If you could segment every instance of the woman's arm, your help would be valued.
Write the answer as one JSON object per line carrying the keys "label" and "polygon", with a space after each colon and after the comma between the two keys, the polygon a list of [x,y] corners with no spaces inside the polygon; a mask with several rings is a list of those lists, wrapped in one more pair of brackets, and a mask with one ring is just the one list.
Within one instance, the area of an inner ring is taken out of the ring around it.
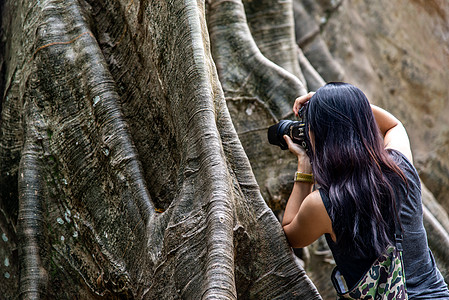
{"label": "woman's arm", "polygon": [[[282,222],[283,229],[289,242],[292,247],[304,247],[310,244],[320,237],[323,233],[329,233],[333,234],[331,221],[324,206],[318,191],[312,192],[312,183],[298,181],[294,183],[293,189],[288,200]],[[309,158],[304,149],[292,141],[288,136],[284,136],[290,151],[297,157],[298,161],[297,171],[302,173],[311,174],[312,170]],[[300,108],[315,94],[311,92],[296,99],[293,109],[296,116]]]}
{"label": "woman's arm", "polygon": [[[296,215],[305,197],[311,193],[313,184],[304,182],[295,182],[294,186],[289,198],[284,214],[282,224],[283,226],[290,223]],[[299,145],[294,143],[289,136],[285,135],[284,138],[286,142],[291,153],[296,156],[298,160],[298,164],[297,171],[303,173],[310,174],[312,173],[312,169],[309,158],[304,149]],[[315,93],[311,92],[307,94],[299,97],[295,101],[293,108],[295,115],[298,115],[298,111],[304,103],[308,101]]]}
{"label": "woman's arm", "polygon": [[[291,246],[295,248],[300,248],[308,246],[315,241],[322,235],[326,233],[330,233],[333,240],[336,241],[336,239],[332,229],[332,223],[328,215],[318,190],[316,190],[308,195],[302,202],[298,210],[291,221],[288,223],[283,221],[283,229],[288,240]],[[293,203],[294,199],[289,199],[289,203]],[[289,210],[286,207],[286,212]]]}
{"label": "woman's arm", "polygon": [[[304,247],[310,244],[320,237],[323,233],[329,233],[333,234],[331,221],[324,206],[318,191],[312,192],[312,183],[299,181],[294,183],[293,189],[288,200],[282,222],[283,229],[289,242],[292,247]],[[297,170],[302,173],[311,174],[312,170],[309,158],[303,149],[292,141],[288,136],[284,136],[289,148],[289,149],[298,159],[298,165]]]}
{"label": "woman's arm", "polygon": [[[287,203],[283,218],[282,225],[290,223],[296,215],[305,197],[311,193],[313,184],[306,182],[295,182],[291,193]],[[284,140],[285,139],[290,150],[298,159],[298,164],[297,171],[302,173],[311,174],[312,170],[309,157],[307,155],[304,149],[302,149],[299,145],[294,143],[288,136],[284,136]]]}
{"label": "woman's arm", "polygon": [[374,105],[371,105],[372,110],[376,121],[381,133],[384,137],[384,144],[385,148],[394,149],[404,154],[411,163],[413,162],[409,138],[405,129],[402,123],[398,119],[388,112]]}

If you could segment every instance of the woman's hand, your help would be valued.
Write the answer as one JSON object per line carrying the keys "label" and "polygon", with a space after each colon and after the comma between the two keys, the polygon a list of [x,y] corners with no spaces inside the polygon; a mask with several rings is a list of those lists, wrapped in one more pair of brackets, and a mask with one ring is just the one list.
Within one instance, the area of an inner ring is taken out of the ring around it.
{"label": "woman's hand", "polygon": [[308,94],[301,96],[297,98],[296,99],[293,106],[293,111],[298,118],[298,113],[300,109],[306,102],[310,100],[310,98],[316,93],[314,92],[309,92]]}
{"label": "woman's hand", "polygon": [[291,153],[293,153],[298,159],[298,171],[301,172],[308,173],[312,173],[312,169],[309,156],[307,154],[305,150],[299,145],[293,142],[291,138],[287,135],[283,135],[284,139],[286,142]]}

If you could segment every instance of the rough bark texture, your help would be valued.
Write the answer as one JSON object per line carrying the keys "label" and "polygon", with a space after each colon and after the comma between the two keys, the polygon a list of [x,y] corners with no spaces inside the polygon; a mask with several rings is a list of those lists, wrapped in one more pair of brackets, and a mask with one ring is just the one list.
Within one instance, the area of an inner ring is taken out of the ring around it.
{"label": "rough bark texture", "polygon": [[[189,1],[90,1],[30,1],[10,1],[5,3],[2,19],[5,41],[2,62],[5,76],[2,106],[1,164],[2,176],[2,251],[10,262],[4,293],[7,297],[34,298],[69,298],[79,294],[81,298],[214,299],[251,299],[321,298],[290,250],[278,221],[262,198],[247,158],[232,124],[214,64],[210,54],[204,3]],[[271,62],[266,70],[292,81],[298,80]],[[292,96],[302,91],[286,88]]]}
{"label": "rough bark texture", "polygon": [[[265,198],[275,212],[280,214],[285,203],[285,197],[291,188],[291,175],[297,166],[289,153],[267,143],[267,128],[281,119],[292,117],[292,105],[295,98],[307,91],[297,78],[265,57],[261,52],[251,34],[246,18],[243,3],[239,0],[230,1],[211,1],[208,10],[208,23],[211,40],[212,52],[215,61],[226,98],[226,102],[239,137],[251,162],[251,166],[263,191]],[[283,61],[287,65],[298,64],[296,56],[293,54]],[[276,26],[276,22],[285,22],[285,19],[272,20],[271,26]],[[293,39],[284,43],[289,43],[293,46],[287,48],[293,52],[294,47]],[[287,23],[292,31],[293,22]],[[283,191],[283,197],[278,196],[279,191]]]}
{"label": "rough bark texture", "polygon": [[443,1],[383,1],[242,0],[173,1],[148,0],[12,0],[1,1],[0,72],[0,292],[5,298],[94,299],[134,298],[139,299],[319,299],[315,284],[324,299],[335,297],[328,278],[334,263],[322,239],[301,253],[313,285],[288,246],[278,221],[292,186],[291,178],[297,164],[291,155],[266,142],[266,129],[281,118],[292,118],[291,108],[294,98],[331,80],[346,80],[361,87],[372,101],[385,107],[400,117],[409,129],[419,170],[430,191],[424,187],[425,223],[434,255],[447,281],[449,274],[449,228],[447,191],[448,166],[447,155],[448,52],[447,39],[449,6]]}

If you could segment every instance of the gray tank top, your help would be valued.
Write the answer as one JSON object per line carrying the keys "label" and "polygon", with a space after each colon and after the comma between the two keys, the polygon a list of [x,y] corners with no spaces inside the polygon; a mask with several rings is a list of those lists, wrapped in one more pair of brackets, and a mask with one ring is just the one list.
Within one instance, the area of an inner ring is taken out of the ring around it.
{"label": "gray tank top", "polygon": [[[401,204],[400,217],[404,232],[403,249],[403,256],[406,279],[406,285],[409,299],[449,299],[449,289],[436,265],[431,251],[428,246],[426,232],[423,223],[423,216],[420,181],[416,170],[413,166],[400,152],[393,150],[389,150],[390,155],[403,172],[408,181],[409,193],[407,194],[405,183],[396,188]],[[331,238],[329,234],[326,234],[326,240],[332,252],[338,268],[345,279],[349,288],[354,286],[370,267],[377,257],[363,258],[345,255],[338,246]],[[328,213],[332,205],[326,192],[320,189],[320,195]]]}

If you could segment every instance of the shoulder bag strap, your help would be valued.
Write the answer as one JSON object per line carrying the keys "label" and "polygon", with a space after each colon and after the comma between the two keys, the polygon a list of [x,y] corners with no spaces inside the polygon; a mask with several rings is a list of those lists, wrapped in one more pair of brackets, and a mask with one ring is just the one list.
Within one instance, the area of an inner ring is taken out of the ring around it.
{"label": "shoulder bag strap", "polygon": [[397,250],[402,252],[403,250],[402,244],[403,240],[403,229],[402,224],[400,218],[400,214],[399,214],[401,206],[401,202],[399,202],[399,208],[397,205],[397,199],[395,198],[393,202],[395,214],[394,216],[395,234],[394,233],[395,241],[395,245]]}

